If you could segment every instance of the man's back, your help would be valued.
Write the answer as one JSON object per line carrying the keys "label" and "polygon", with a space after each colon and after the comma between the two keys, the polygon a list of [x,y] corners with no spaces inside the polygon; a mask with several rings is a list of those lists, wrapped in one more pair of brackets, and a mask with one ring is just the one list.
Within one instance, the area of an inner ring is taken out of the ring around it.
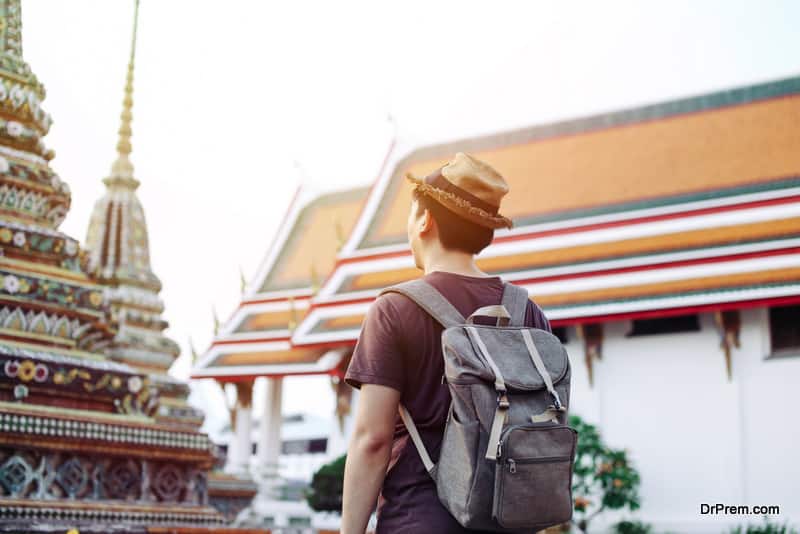
{"label": "man's back", "polygon": [[[443,379],[444,368],[441,345],[441,326],[409,299],[399,294],[391,293],[380,297],[368,312],[346,376],[347,382],[356,387],[364,383],[392,387],[401,392],[401,402],[411,414],[434,461],[438,460],[440,444],[450,402],[449,390]],[[474,532],[464,530],[439,502],[434,483],[426,471],[399,417],[397,417],[391,457],[379,502],[378,533],[451,533]],[[500,303],[504,285],[499,277],[477,277],[434,271],[423,278],[438,290],[466,317],[479,307]],[[549,323],[539,307],[529,301],[525,325],[551,331]]]}

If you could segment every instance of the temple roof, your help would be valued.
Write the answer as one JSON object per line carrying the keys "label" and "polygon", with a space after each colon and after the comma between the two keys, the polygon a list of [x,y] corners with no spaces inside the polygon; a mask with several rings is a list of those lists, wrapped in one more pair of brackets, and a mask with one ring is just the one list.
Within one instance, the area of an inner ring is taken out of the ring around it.
{"label": "temple roof", "polygon": [[530,226],[627,211],[680,204],[695,200],[727,196],[747,190],[762,190],[781,186],[780,180],[797,176],[800,154],[797,150],[798,100],[800,96],[800,77],[757,85],[621,111],[414,149],[404,156],[399,153],[378,184],[359,223],[360,231],[351,235],[342,254],[405,247],[405,226],[410,193],[403,176],[408,172],[423,176],[448,161],[456,150],[467,151],[493,164],[508,181],[511,193],[504,198],[502,211],[515,221],[515,230],[497,233],[497,237],[524,232]]}
{"label": "temple roof", "polygon": [[292,336],[295,346],[354,342],[367,307],[382,287],[418,276],[405,241],[405,227],[411,189],[402,177],[408,172],[424,176],[447,161],[455,151],[467,151],[489,162],[506,177],[511,189],[500,211],[514,220],[515,228],[496,232],[495,242],[477,259],[481,268],[527,287],[532,297],[556,324],[600,320],[653,312],[672,313],[698,306],[739,306],[800,295],[800,102],[800,77],[600,115],[394,153],[376,184],[335,268],[311,304],[310,312]]}
{"label": "temple roof", "polygon": [[340,350],[330,351],[324,348],[300,349],[291,346],[287,339],[308,311],[310,299],[334,267],[338,251],[352,230],[367,194],[368,188],[358,188],[312,196],[298,192],[253,280],[248,284],[238,308],[221,327],[208,350],[192,371],[192,378],[213,377],[224,379],[252,376],[334,372],[346,354]]}
{"label": "temple roof", "polygon": [[[396,145],[365,200],[328,199],[292,207],[274,245],[237,311],[224,327],[192,375],[239,378],[270,374],[293,374],[342,365],[358,335],[366,311],[382,287],[419,276],[406,242],[406,223],[411,189],[402,177],[408,172],[424,176],[447,161],[456,151],[467,151],[489,162],[507,178],[511,191],[500,210],[515,221],[514,229],[496,231],[494,243],[477,258],[481,269],[526,287],[554,325],[800,302],[800,77],[788,79],[600,115],[407,150]],[[337,230],[332,202],[346,208],[349,217]],[[338,255],[332,249],[347,236]]]}

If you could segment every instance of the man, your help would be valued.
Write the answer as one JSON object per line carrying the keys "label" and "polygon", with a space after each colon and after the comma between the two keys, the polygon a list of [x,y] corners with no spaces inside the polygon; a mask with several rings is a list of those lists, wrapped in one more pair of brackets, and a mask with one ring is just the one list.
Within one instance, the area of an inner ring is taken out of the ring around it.
{"label": "man", "polygon": [[[377,534],[449,534],[474,532],[462,528],[439,501],[434,482],[426,470],[398,415],[398,406],[401,402],[410,413],[434,462],[438,459],[440,446],[450,401],[449,389],[443,380],[444,366],[440,341],[442,326],[412,301],[399,293],[388,293],[378,298],[368,312],[344,380],[361,391],[345,469],[342,524],[341,534],[363,534],[377,499],[378,503]],[[482,272],[475,263],[475,255],[490,244],[496,228],[511,227],[511,221],[498,213],[502,197],[509,191],[504,178],[488,164],[459,152],[451,162],[422,180],[409,175],[414,188],[407,225],[408,237],[416,266],[424,271],[424,279],[439,291],[466,317],[479,307],[500,303],[503,290],[502,279]],[[525,325],[551,331],[549,323],[539,307],[529,300]]]}

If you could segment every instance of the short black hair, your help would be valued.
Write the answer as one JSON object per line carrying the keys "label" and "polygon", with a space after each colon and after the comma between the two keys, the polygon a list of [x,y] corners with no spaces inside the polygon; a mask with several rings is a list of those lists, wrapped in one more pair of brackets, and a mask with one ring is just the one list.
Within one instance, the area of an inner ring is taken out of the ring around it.
{"label": "short black hair", "polygon": [[477,254],[487,247],[492,241],[494,236],[494,229],[482,226],[458,215],[423,193],[415,190],[412,197],[417,201],[417,215],[421,215],[425,209],[429,210],[437,225],[439,238],[443,248],[473,254]]}

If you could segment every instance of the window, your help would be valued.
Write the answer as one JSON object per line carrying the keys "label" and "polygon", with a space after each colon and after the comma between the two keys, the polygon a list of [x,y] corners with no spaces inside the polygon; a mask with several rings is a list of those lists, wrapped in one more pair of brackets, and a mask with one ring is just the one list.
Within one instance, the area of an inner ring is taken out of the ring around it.
{"label": "window", "polygon": [[314,438],[308,439],[287,440],[282,443],[282,454],[296,454],[319,453],[324,453],[327,449],[327,438]]}
{"label": "window", "polygon": [[283,441],[281,449],[282,454],[303,454],[307,452],[308,448],[308,440],[298,439],[300,440],[291,440]]}
{"label": "window", "polygon": [[627,333],[627,337],[685,332],[700,331],[699,317],[695,314],[666,317],[662,317],[650,319],[634,319],[632,322],[632,329]]}
{"label": "window", "polygon": [[769,324],[771,347],[773,352],[792,351],[800,350],[800,305],[774,307],[769,309]]}
{"label": "window", "polygon": [[323,438],[319,439],[310,439],[309,445],[308,452],[313,453],[325,453],[327,449],[327,438]]}

